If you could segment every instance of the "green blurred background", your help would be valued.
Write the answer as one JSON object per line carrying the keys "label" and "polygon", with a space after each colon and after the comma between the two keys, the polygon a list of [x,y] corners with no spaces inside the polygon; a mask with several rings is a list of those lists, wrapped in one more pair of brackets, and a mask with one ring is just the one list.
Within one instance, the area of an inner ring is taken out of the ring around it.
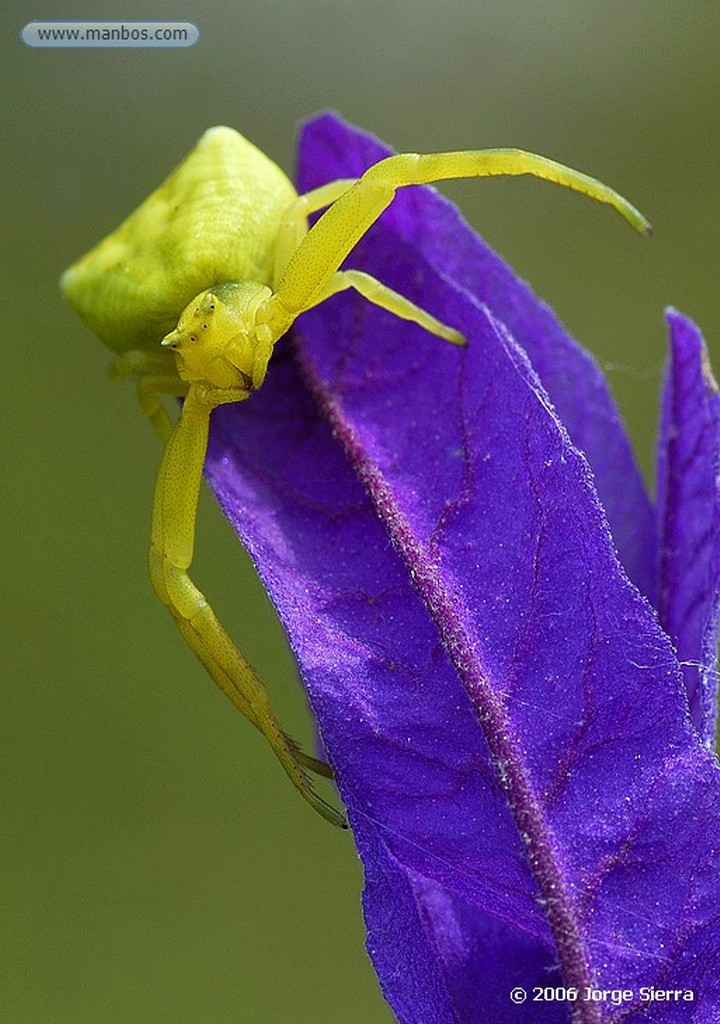
{"label": "green blurred background", "polygon": [[[0,1018],[16,1024],[307,1022],[314,1024],[385,1024],[391,1019],[363,951],[359,897],[362,877],[349,839],[315,817],[294,793],[262,741],[232,710],[193,661],[150,591],[145,569],[150,497],[160,451],[137,408],[133,388],[109,384],[104,373],[111,359],[59,300],[56,282],[61,269],[117,224],[168,172],[209,124],[233,124],[290,171],[298,120],[330,106],[404,150],[517,145],[563,160],[618,187],[652,219],[657,234],[644,242],[606,209],[543,184],[523,180],[462,183],[445,190],[606,366],[649,480],[664,349],[663,305],[673,303],[698,320],[720,359],[717,252],[720,230],[717,118],[720,4],[648,0],[440,2],[208,2],[98,3],[3,5],[4,354],[2,376],[3,508],[2,925]],[[292,731],[306,739],[310,732],[283,639],[231,531],[207,497],[202,507],[196,576],[257,665]],[[23,23],[41,18],[187,18],[198,23],[202,40],[190,50],[29,50],[17,38]]]}

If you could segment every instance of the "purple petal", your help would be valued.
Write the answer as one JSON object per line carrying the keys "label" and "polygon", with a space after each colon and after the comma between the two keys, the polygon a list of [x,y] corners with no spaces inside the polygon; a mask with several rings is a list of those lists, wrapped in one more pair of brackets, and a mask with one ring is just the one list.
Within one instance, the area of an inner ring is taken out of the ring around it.
{"label": "purple petal", "polygon": [[[470,909],[489,907],[493,916],[522,922],[522,930],[512,929],[511,949],[523,940],[533,953],[520,963],[483,961],[493,978],[492,998],[500,999],[512,986],[509,980],[535,963],[534,976],[542,979],[557,960],[542,913],[535,900],[535,887],[517,831],[488,756],[487,745],[462,688],[443,651],[437,633],[355,475],[300,382],[293,362],[277,359],[262,391],[249,402],[217,411],[214,420],[208,475],[222,505],[252,554],[285,625],[308,686],[326,750],[333,763],[366,867],[367,885],[364,901],[369,930],[368,946],[376,962],[385,993],[401,1021],[416,1022],[420,1008],[430,1021],[455,1021],[463,993],[450,990],[455,958],[446,964],[433,916],[411,883],[412,878],[439,878]],[[472,934],[462,942],[480,943]]]}
{"label": "purple petal", "polygon": [[[656,595],[656,534],[654,513],[617,410],[603,376],[592,357],[569,336],[551,309],[534,294],[467,224],[454,206],[431,188],[402,189],[381,221],[420,251],[429,264],[487,305],[495,317],[507,326],[518,343],[524,348],[574,443],[585,452],[592,467],[620,557],[631,578],[652,603]],[[303,127],[299,148],[298,187],[302,193],[334,179],[360,176],[368,166],[393,152],[382,143],[330,113],[318,116]],[[347,265],[357,265],[353,255]]]}
{"label": "purple petal", "polygon": [[709,746],[714,745],[717,713],[717,626],[720,592],[720,398],[703,338],[693,323],[673,310],[667,312],[670,331],[670,363],[665,385],[658,467],[658,515],[660,527],[660,574],[659,613],[662,624],[674,642],[682,665],[692,720]]}
{"label": "purple petal", "polygon": [[[718,765],[687,722],[680,667],[651,610],[627,579],[617,560],[587,464],[556,417],[542,386],[503,325],[440,275],[395,233],[378,228],[356,253],[358,264],[465,332],[470,346],[462,352],[350,296],[337,297],[303,318],[299,363],[279,354],[259,395],[215,413],[207,471],[225,510],[252,554],[291,637],[366,867],[368,943],[387,997],[401,1021],[487,1021],[535,1021],[549,1024],[566,1018],[567,1007],[557,1003],[517,1009],[506,998],[514,984],[594,983],[601,987],[694,988],[693,1020],[711,1022],[720,1014]],[[659,1004],[635,1009],[634,1018],[666,1024],[688,1020],[686,1005]],[[577,1021],[610,1020],[613,1008],[580,1004]]]}

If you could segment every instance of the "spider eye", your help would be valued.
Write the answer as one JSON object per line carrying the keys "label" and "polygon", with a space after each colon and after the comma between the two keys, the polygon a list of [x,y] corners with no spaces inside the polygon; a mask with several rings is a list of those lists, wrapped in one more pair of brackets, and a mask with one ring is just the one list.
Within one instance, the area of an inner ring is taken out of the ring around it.
{"label": "spider eye", "polygon": [[197,340],[196,335],[192,334],[188,337],[191,342],[195,342]]}

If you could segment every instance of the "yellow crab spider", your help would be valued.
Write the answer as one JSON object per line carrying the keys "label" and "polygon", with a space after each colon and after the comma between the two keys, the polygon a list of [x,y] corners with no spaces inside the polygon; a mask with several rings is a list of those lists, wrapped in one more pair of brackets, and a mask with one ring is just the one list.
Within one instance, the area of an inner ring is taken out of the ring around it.
{"label": "yellow crab spider", "polygon": [[[264,734],[298,791],[323,817],[340,826],[345,818],[314,791],[308,772],[330,775],[328,766],[299,750],[277,721],[262,683],[217,619],[207,601],[187,576],[193,554],[197,503],[212,410],[223,404],[241,401],[262,385],[274,346],[300,313],[351,287],[376,304],[450,342],[464,344],[461,334],[359,270],[338,270],[346,256],[393,199],[397,188],[455,178],[530,174],[576,190],[615,208],[641,233],[650,229],[643,216],[618,194],[594,179],[540,156],[514,149],[395,155],[377,162],[357,180],[338,180],[299,197],[286,175],[266,156],[230,127],[208,129],[188,157],[115,231],[65,272],[61,281],[65,297],[89,328],[118,355],[113,374],[137,377],[140,404],[165,446],[155,490],[149,563],[152,584],[193,651],[231,702]],[[163,396],[183,397],[182,409],[174,426],[162,400]],[[309,231],[307,216],[326,208],[325,212]]]}

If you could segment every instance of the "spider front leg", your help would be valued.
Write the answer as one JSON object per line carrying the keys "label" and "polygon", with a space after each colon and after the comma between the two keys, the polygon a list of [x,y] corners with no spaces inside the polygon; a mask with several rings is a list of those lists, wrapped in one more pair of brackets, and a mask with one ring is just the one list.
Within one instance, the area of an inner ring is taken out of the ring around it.
{"label": "spider front leg", "polygon": [[345,826],[344,817],[316,793],[307,774],[308,769],[328,776],[330,770],[321,762],[302,753],[280,726],[270,706],[268,695],[258,677],[220,624],[203,594],[193,584],[187,572],[192,562],[198,497],[207,446],[210,416],[214,407],[249,397],[246,390],[210,388],[202,384],[190,384],[179,419],[168,441],[160,468],[155,492],[149,565],[153,587],[170,612],[188,643],[218,686],[234,705],[267,739],[291,780],[310,805],[332,824]]}
{"label": "spider front leg", "polygon": [[[274,278],[276,291],[263,303],[257,320],[269,326],[267,340],[257,342],[256,362],[253,368],[253,386],[260,387],[275,342],[289,327],[298,314],[319,304],[338,292],[352,288],[372,303],[386,309],[400,318],[414,322],[429,332],[454,344],[463,345],[465,340],[461,333],[438,320],[426,311],[368,274],[357,270],[337,271],[301,305],[296,302],[290,306],[285,272],[289,263],[308,233],[307,222],[308,215],[332,203],[359,184],[358,179],[339,179],[299,197],[289,210],[280,226],[277,245]],[[306,255],[313,256],[313,245],[303,249]],[[311,262],[306,278],[311,281],[313,268]],[[320,266],[320,271],[324,277],[326,267]],[[258,365],[261,372],[255,372]]]}
{"label": "spider front leg", "polygon": [[357,179],[338,179],[325,185],[299,196],[286,213],[280,225],[275,253],[274,286],[277,287],[289,260],[308,231],[307,219],[309,215],[330,205],[352,186],[356,184]]}
{"label": "spider front leg", "polygon": [[646,235],[650,229],[648,222],[631,204],[616,192],[595,179],[541,156],[514,149],[498,149],[430,154],[401,154],[389,157],[372,166],[351,187],[344,190],[301,241],[288,261],[272,297],[266,304],[268,322],[283,330],[300,313],[321,301],[325,290],[344,259],[392,201],[397,188],[451,179],[504,175],[533,175],[582,193],[617,210],[635,228]]}
{"label": "spider front leg", "polygon": [[321,294],[312,305],[317,305],[334,294],[352,288],[373,304],[385,309],[399,318],[415,322],[430,333],[457,345],[465,345],[465,338],[461,333],[438,320],[403,296],[384,285],[372,276],[360,271],[348,270],[335,273]]}

